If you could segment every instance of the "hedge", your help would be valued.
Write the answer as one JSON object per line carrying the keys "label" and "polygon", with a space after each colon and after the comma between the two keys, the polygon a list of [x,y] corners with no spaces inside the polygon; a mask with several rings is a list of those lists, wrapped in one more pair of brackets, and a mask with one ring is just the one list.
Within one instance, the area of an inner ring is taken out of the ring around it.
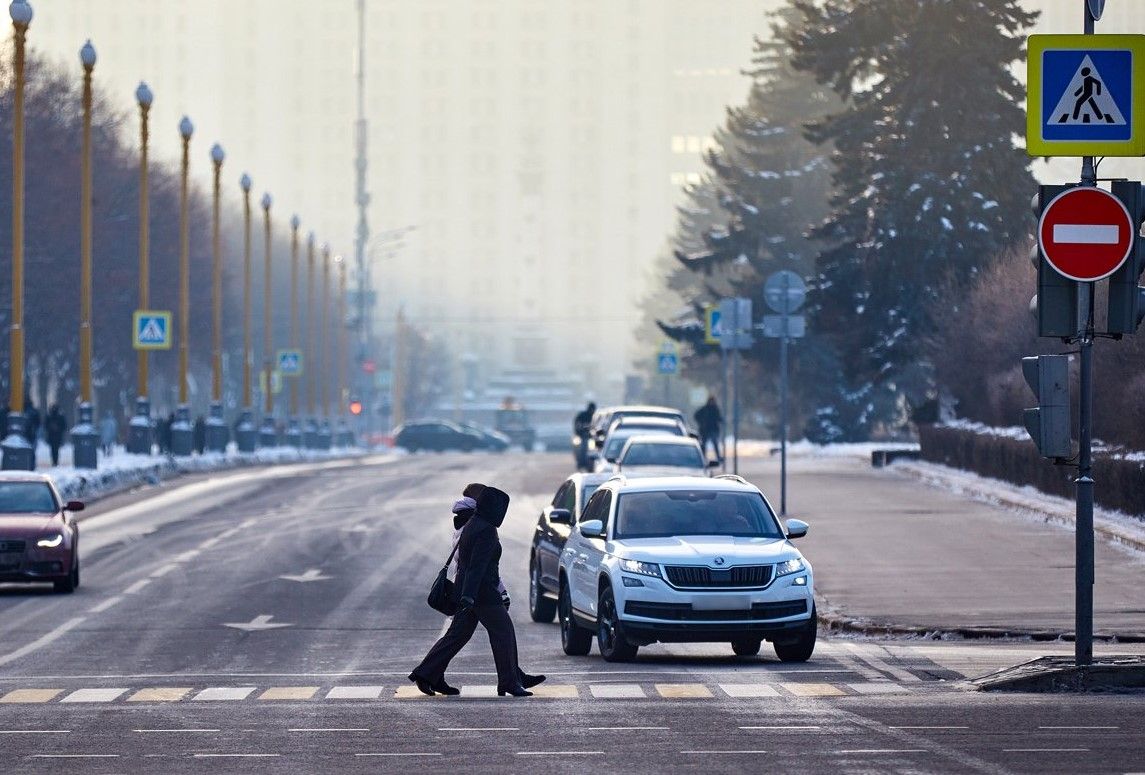
{"label": "hedge", "polygon": [[[1038,454],[1032,442],[984,433],[962,428],[938,425],[923,425],[918,428],[922,460],[966,470],[1019,485],[1028,485],[1046,493],[1072,498],[1075,494],[1076,467],[1055,465]],[[1093,462],[1095,485],[1095,502],[1101,507],[1145,517],[1145,462],[1120,459],[1095,450]]]}

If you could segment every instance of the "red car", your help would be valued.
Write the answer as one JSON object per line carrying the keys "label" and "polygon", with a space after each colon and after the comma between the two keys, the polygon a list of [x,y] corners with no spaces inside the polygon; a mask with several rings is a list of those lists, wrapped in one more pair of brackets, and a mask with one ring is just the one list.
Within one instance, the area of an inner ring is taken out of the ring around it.
{"label": "red car", "polygon": [[9,582],[27,583],[51,582],[57,592],[72,593],[79,585],[78,527],[72,515],[85,507],[79,500],[63,503],[51,479],[46,475],[27,472],[3,471],[0,475],[0,583]]}

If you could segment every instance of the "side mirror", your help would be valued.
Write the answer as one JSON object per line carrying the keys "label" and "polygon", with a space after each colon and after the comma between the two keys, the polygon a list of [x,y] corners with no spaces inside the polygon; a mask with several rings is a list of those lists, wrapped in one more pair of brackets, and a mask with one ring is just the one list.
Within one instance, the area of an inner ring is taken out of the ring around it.
{"label": "side mirror", "polygon": [[74,500],[68,501],[65,505],[65,510],[75,512],[83,511],[85,508],[85,504],[81,501]]}
{"label": "side mirror", "polygon": [[617,462],[617,456],[612,456],[610,457],[606,456],[605,458],[606,462],[614,464],[618,463]]}
{"label": "side mirror", "polygon": [[586,538],[605,538],[605,531],[603,522],[600,520],[590,520],[580,524],[579,529],[580,534]]}
{"label": "side mirror", "polygon": [[551,523],[562,524],[571,524],[572,520],[571,513],[568,509],[558,508],[552,508],[549,512],[548,518]]}
{"label": "side mirror", "polygon": [[720,467],[721,463],[717,460],[709,460],[707,464],[707,468],[712,469]]}
{"label": "side mirror", "polygon": [[792,540],[806,536],[809,528],[808,523],[798,519],[788,519],[785,524],[788,540]]}

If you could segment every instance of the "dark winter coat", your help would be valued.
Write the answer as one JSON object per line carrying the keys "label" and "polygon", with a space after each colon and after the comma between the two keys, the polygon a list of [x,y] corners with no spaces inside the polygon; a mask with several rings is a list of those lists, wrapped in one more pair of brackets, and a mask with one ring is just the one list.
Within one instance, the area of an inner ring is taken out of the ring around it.
{"label": "dark winter coat", "polygon": [[48,413],[44,423],[45,435],[47,441],[50,446],[61,446],[67,429],[67,422],[62,413],[57,410],[53,410]]}
{"label": "dark winter coat", "polygon": [[460,539],[457,552],[459,597],[472,599],[475,605],[501,605],[501,596],[498,587],[500,578],[499,565],[502,549],[497,532],[505,517],[510,499],[506,493],[493,487],[486,487],[477,499],[477,512],[465,526]]}
{"label": "dark winter coat", "polygon": [[722,420],[722,416],[717,406],[713,403],[707,403],[695,412],[694,418],[702,436],[709,436],[718,434]]}

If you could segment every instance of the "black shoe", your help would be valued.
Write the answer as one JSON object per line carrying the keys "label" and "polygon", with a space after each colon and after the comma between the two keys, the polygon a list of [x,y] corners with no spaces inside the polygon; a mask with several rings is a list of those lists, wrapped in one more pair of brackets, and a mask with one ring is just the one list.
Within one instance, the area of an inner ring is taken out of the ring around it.
{"label": "black shoe", "polygon": [[428,696],[434,696],[435,692],[435,689],[429,682],[415,674],[411,673],[408,677],[410,681],[415,683],[419,691]]}
{"label": "black shoe", "polygon": [[517,686],[515,687],[511,687],[506,689],[498,688],[498,696],[504,696],[507,694],[516,697],[524,697],[533,696],[533,693],[527,690],[522,686]]}
{"label": "black shoe", "polygon": [[443,678],[442,680],[431,686],[433,690],[443,695],[452,696],[460,695],[460,690],[447,684]]}
{"label": "black shoe", "polygon": [[522,672],[520,675],[521,683],[524,689],[529,689],[542,683],[546,680],[546,675],[530,675]]}

